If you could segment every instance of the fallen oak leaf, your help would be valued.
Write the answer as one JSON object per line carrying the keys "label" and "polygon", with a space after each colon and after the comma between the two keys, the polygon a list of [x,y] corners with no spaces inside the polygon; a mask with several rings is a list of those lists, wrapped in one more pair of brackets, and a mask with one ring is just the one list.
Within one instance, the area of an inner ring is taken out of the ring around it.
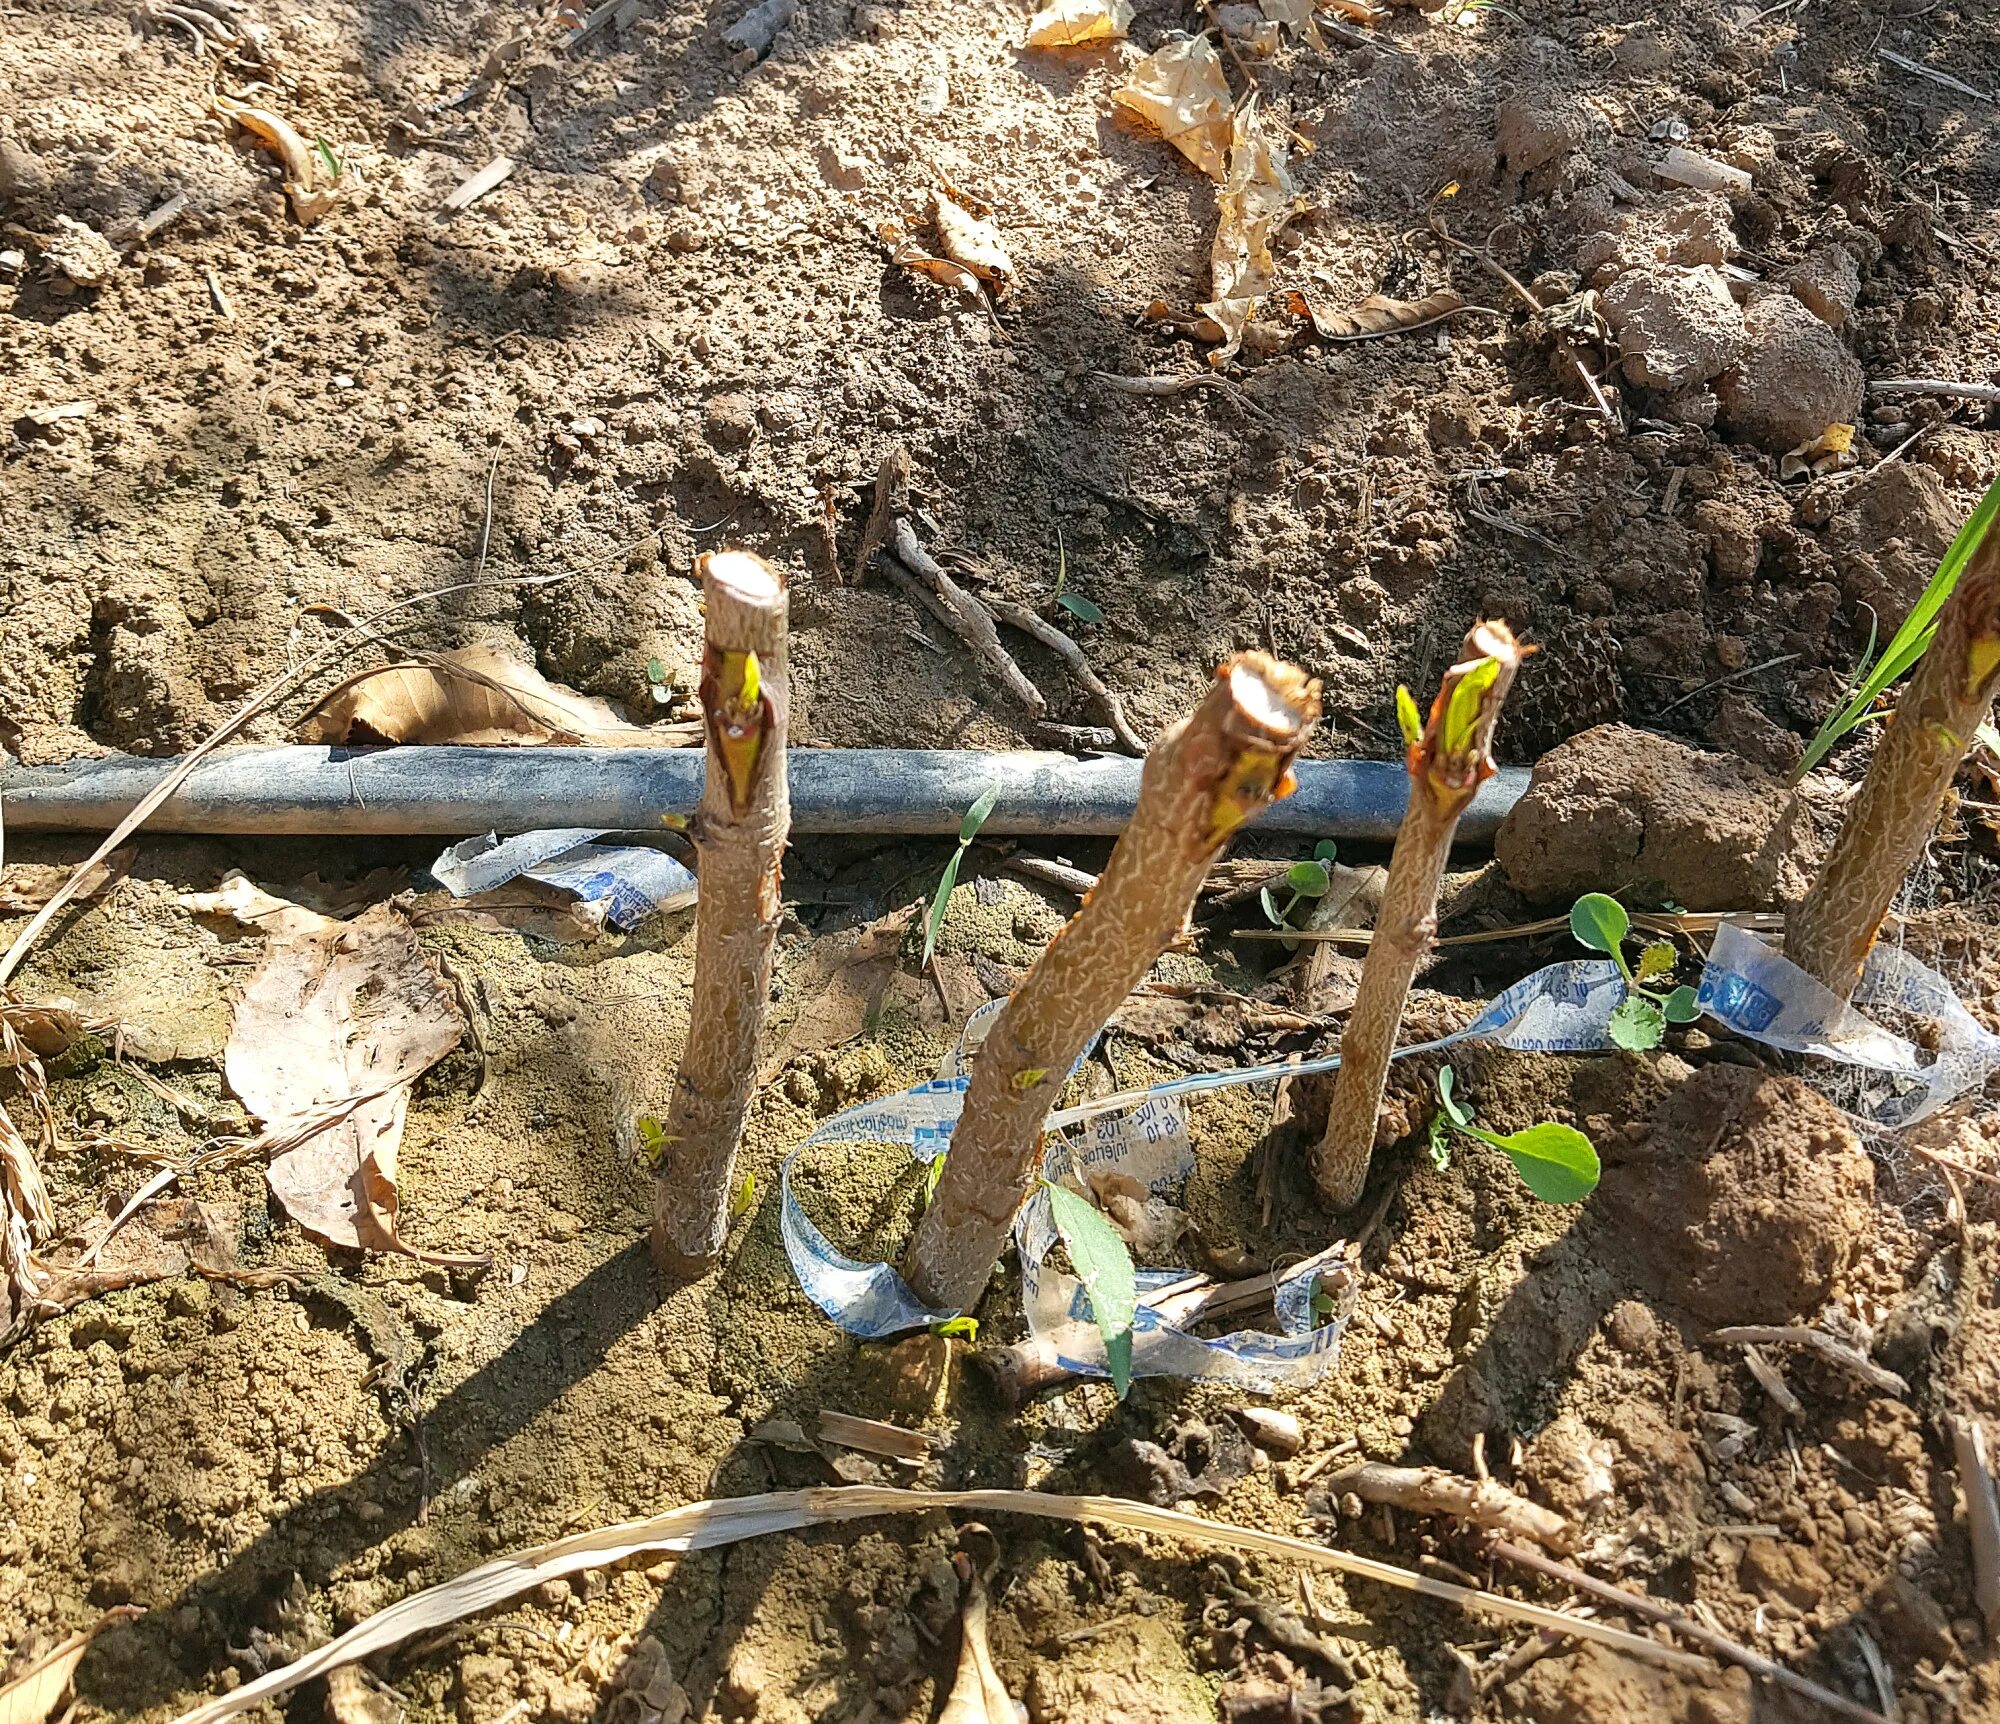
{"label": "fallen oak leaf", "polygon": [[1225,186],[1218,199],[1218,227],[1211,247],[1212,299],[1197,308],[1224,330],[1224,343],[1207,357],[1212,368],[1225,364],[1238,350],[1261,297],[1272,285],[1275,267],[1271,246],[1296,211],[1295,189],[1284,158],[1260,124],[1254,99],[1234,116]]}
{"label": "fallen oak leaf", "polygon": [[1135,66],[1126,83],[1111,95],[1113,103],[1141,117],[1209,177],[1223,182],[1232,138],[1231,98],[1219,56],[1204,35],[1165,46]]}
{"label": "fallen oak leaf", "polygon": [[682,746],[693,740],[694,726],[630,726],[610,704],[549,681],[532,665],[510,659],[490,647],[476,646],[430,656],[420,663],[374,667],[338,686],[297,726],[301,740],[334,745],[350,743],[504,745]]}
{"label": "fallen oak leaf", "polygon": [[1347,307],[1338,309],[1317,305],[1305,290],[1291,290],[1285,297],[1287,310],[1310,321],[1319,336],[1331,341],[1357,341],[1404,333],[1446,320],[1462,310],[1470,309],[1460,295],[1447,288],[1413,301],[1375,293]]}
{"label": "fallen oak leaf", "polygon": [[1126,39],[1133,16],[1130,0],[1054,0],[1031,19],[1025,43],[1028,48],[1056,48],[1084,46]]}
{"label": "fallen oak leaf", "polygon": [[1005,300],[1011,291],[1016,271],[987,209],[973,207],[951,192],[941,189],[932,193],[929,215],[945,258],[991,285],[995,301]]}
{"label": "fallen oak leaf", "polygon": [[935,256],[907,236],[898,224],[885,223],[877,229],[878,236],[890,249],[890,261],[893,266],[910,270],[985,303],[985,295],[978,277],[963,264],[948,258]]}
{"label": "fallen oak leaf", "polygon": [[274,1156],[266,1174],[271,1189],[295,1221],[330,1242],[360,1249],[401,1252],[434,1263],[484,1262],[418,1251],[398,1236],[397,1154],[412,1082],[458,1043],[463,1026],[445,983],[419,948],[409,925],[395,908],[383,904],[346,923],[275,939],[236,1007],[223,1063],[231,1090],[265,1128],[247,1147]]}
{"label": "fallen oak leaf", "polygon": [[284,171],[283,186],[297,221],[306,226],[326,214],[346,189],[338,163],[322,144],[317,153],[288,122],[270,110],[242,103],[217,93],[210,97],[211,110],[219,117],[233,122],[280,157]]}

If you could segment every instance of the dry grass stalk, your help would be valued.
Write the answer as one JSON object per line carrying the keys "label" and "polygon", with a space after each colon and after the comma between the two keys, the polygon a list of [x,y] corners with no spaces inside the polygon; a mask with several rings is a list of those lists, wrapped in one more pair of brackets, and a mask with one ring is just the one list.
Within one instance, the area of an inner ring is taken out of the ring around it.
{"label": "dry grass stalk", "polygon": [[1956,1465],[1966,1503],[1974,1573],[1974,1596],[1990,1639],[2000,1636],[2000,1499],[1986,1449],[1983,1426],[1969,1418],[1955,1418],[1950,1421]]}
{"label": "dry grass stalk", "polygon": [[[1549,1632],[1598,1642],[1650,1663],[1701,1673],[1713,1668],[1705,1659],[1601,1622],[1414,1572],[1393,1564],[1302,1540],[1123,1499],[1000,1489],[948,1491],[863,1486],[810,1489],[697,1502],[645,1519],[594,1529],[492,1560],[437,1586],[408,1595],[298,1659],[185,1712],[174,1724],[219,1724],[303,1683],[528,1592],[546,1581],[617,1564],[635,1556],[719,1548],[755,1537],[891,1514],[969,1511],[983,1516],[1012,1513],[1065,1522],[1112,1527],[1204,1547],[1236,1550],[1346,1574]],[[1624,1609],[1651,1602],[1591,1580]],[[1706,1633],[1671,1613],[1660,1612],[1686,1633]]]}
{"label": "dry grass stalk", "polygon": [[689,1031],[669,1110],[666,1150],[656,1187],[652,1247],[656,1271],[671,1284],[695,1278],[714,1264],[723,1244],[736,1150],[753,1085],[781,914],[781,864],[790,818],[786,770],[788,596],[782,576],[750,552],[720,552],[703,557],[698,566],[705,598],[705,645],[700,693],[707,727],[707,770],[702,799],[689,829],[699,857],[700,901]]}
{"label": "dry grass stalk", "polygon": [[969,1090],[941,1178],[910,1249],[905,1271],[917,1294],[936,1309],[964,1310],[975,1304],[1003,1248],[1014,1216],[1037,1180],[1042,1125],[1073,1064],[1183,926],[1208,865],[1227,838],[1248,818],[1288,791],[1289,768],[1319,715],[1319,684],[1262,653],[1244,653],[1225,662],[1201,707],[1166,731],[1146,757],[1137,808],[1094,892],[1041,955],[996,1020],[973,1062]]}
{"label": "dry grass stalk", "polygon": [[1975,551],[1939,617],[1937,631],[1884,730],[1860,791],[1851,805],[1818,880],[1786,922],[1786,957],[1844,1000],[1851,995],[1890,906],[1929,839],[1943,798],[2000,684],[2000,531],[1992,531]]}
{"label": "dry grass stalk", "polygon": [[1466,636],[1459,661],[1448,670],[1422,730],[1416,731],[1413,706],[1404,701],[1411,789],[1354,1004],[1340,1046],[1342,1058],[1314,1168],[1321,1200],[1337,1211],[1352,1207],[1361,1197],[1371,1160],[1385,1078],[1414,972],[1437,932],[1437,897],[1457,822],[1494,766],[1490,751],[1494,728],[1523,654],[1503,622],[1481,622]]}

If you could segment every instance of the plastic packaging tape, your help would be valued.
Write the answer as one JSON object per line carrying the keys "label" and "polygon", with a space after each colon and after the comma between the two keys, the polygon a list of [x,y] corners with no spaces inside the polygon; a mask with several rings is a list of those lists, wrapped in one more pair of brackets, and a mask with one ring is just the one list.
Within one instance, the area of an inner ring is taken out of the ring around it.
{"label": "plastic packaging tape", "polygon": [[694,904],[698,888],[693,873],[663,851],[641,846],[608,846],[593,842],[603,835],[598,829],[550,829],[523,833],[501,841],[493,833],[466,839],[444,851],[430,872],[455,898],[471,897],[526,876],[572,894],[600,920],[618,931],[628,930],[653,914]]}
{"label": "plastic packaging tape", "polygon": [[[1851,1005],[1841,1002],[1751,933],[1726,923],[1717,932],[1698,990],[1703,1012],[1746,1038],[1857,1069],[1861,1095],[1846,1104],[1868,1123],[1905,1126],[1979,1084],[2000,1066],[2000,1040],[1979,1028],[1944,979],[1899,949],[1877,947]],[[1004,1001],[976,1011],[934,1080],[823,1120],[787,1157],[780,1178],[780,1232],[793,1269],[805,1293],[843,1330],[870,1339],[923,1328],[958,1314],[925,1307],[890,1264],[857,1262],[838,1251],[806,1215],[793,1185],[799,1157],[841,1145],[898,1144],[926,1165],[947,1148],[965,1095],[967,1063]],[[1044,1174],[1116,1169],[1163,1197],[1176,1197],[1195,1164],[1181,1098],[1193,1093],[1337,1070],[1336,1055],[1190,1076],[1085,1102],[1050,1115]],[[1334,1364],[1345,1320],[1315,1323],[1316,1272],[1280,1279],[1273,1294],[1276,1331],[1248,1330],[1208,1338],[1177,1325],[1147,1304],[1148,1295],[1187,1281],[1186,1271],[1140,1269],[1132,1374],[1212,1378],[1266,1391],[1308,1383]],[[1460,1032],[1397,1051],[1398,1059],[1476,1040],[1520,1051],[1579,1052],[1610,1048],[1609,1021],[1626,988],[1614,964],[1596,959],[1560,963],[1535,972],[1506,990]],[[1045,1193],[1036,1192],[1015,1222],[1028,1327],[1076,1375],[1104,1375],[1103,1350],[1081,1286],[1048,1261],[1056,1238]],[[1938,1046],[1929,1054],[1870,1018],[1867,1010],[1924,1019]]]}

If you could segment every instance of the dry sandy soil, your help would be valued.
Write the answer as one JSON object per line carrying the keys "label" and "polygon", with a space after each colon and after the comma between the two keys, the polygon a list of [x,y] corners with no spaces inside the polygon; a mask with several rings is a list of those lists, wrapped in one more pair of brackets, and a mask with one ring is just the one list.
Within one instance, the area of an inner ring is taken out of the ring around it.
{"label": "dry sandy soil", "polygon": [[[741,1],[634,0],[578,47],[564,16],[489,4],[229,5],[265,33],[218,62],[168,5],[12,0],[0,14],[0,746],[26,761],[189,747],[342,610],[357,614],[472,573],[491,485],[490,585],[418,610],[411,645],[492,644],[642,714],[691,692],[699,639],[692,558],[722,542],[759,550],[792,573],[797,743],[1018,748],[1034,728],[894,586],[848,578],[878,463],[904,446],[930,542],[970,556],[975,589],[1047,609],[1059,565],[1104,621],[1071,627],[1146,736],[1186,708],[1229,650],[1263,645],[1325,679],[1324,751],[1387,757],[1397,681],[1428,686],[1477,612],[1538,641],[1502,739],[1521,763],[1609,719],[1669,730],[1764,769],[1789,767],[1879,620],[1893,628],[2000,459],[1999,409],[1862,388],[1863,377],[2000,381],[2000,108],[1883,56],[2000,89],[2000,32],[1990,5],[1530,3],[1384,21],[1246,59],[1266,113],[1298,133],[1283,277],[1328,305],[1453,287],[1487,312],[1385,340],[1333,345],[1276,310],[1223,389],[1134,398],[1092,374],[1197,375],[1197,352],[1142,313],[1204,299],[1217,188],[1109,103],[1130,62],[1204,18],[1181,0],[1140,0],[1129,46],[1024,53],[1025,10],[999,0],[807,0],[759,65],[723,43]],[[1312,1482],[1332,1449],[1469,1467],[1475,1436],[1503,1477],[1587,1522],[1600,1568],[1875,1707],[1879,1663],[1906,1724],[2000,1719],[2000,1656],[1978,1620],[1945,1420],[2000,1412],[1995,1133],[1975,1117],[1934,1124],[1924,1143],[1971,1165],[1962,1207],[1909,1145],[1863,1141],[1799,1078],[1694,1029],[1660,1055],[1460,1062],[1489,1122],[1583,1124],[1605,1151],[1605,1186],[1579,1214],[1536,1206],[1496,1156],[1393,1153],[1340,1369],[1296,1403],[1307,1447],[1274,1462],[1224,1438],[1240,1395],[1147,1381],[1121,1406],[1092,1384],[1011,1413],[959,1355],[940,1395],[917,1395],[910,1356],[844,1340],[793,1287],[775,1233],[775,1166],[818,1116],[928,1075],[963,1010],[1010,985],[1075,902],[974,850],[928,981],[900,932],[943,847],[812,842],[795,847],[774,1046],[745,1151],[759,1186],[719,1278],[655,1303],[631,1121],[662,1096],[684,1033],[691,918],[587,941],[417,917],[478,1031],[419,1084],[402,1153],[406,1232],[424,1248],[493,1257],[485,1277],[325,1249],[269,1203],[256,1167],[193,1180],[263,1289],[184,1279],[119,1291],[32,1330],[0,1359],[0,1649],[145,1605],[85,1658],[74,1717],[162,1718],[493,1552],[703,1497],[867,1475],[751,1435],[827,1407],[926,1426],[940,1482],[1142,1492],[1162,1476],[1135,1441],[1230,1455],[1201,1511],[1521,1587],[1449,1525],[1330,1501]],[[1803,1719],[1819,1713],[1736,1675],[1697,1681],[1573,1646],[1494,1676],[1511,1634],[1443,1607],[1171,1546],[1007,1522],[999,1532],[995,1654],[1034,1720]],[[376,1705],[422,1718],[911,1719],[933,1716],[956,1654],[955,1531],[941,1518],[865,1525],[565,1583],[381,1660]],[[263,942],[182,902],[232,869],[341,914],[408,888],[436,844],[157,840],[41,945],[17,982],[125,1020],[53,1067],[55,1200],[69,1226],[119,1205],[150,1171],[122,1145],[181,1156],[243,1125],[219,1070],[233,998]],[[1352,970],[1272,974],[1273,950],[1214,937],[1171,973],[1223,993],[1143,1000],[1108,1042],[1106,1083],[1323,1047]],[[1195,1108],[1197,1223],[1264,1262],[1329,1236],[1259,1091],[1229,1091]],[[876,225],[918,221],[938,173],[993,204],[1020,278],[997,318],[889,265]],[[1951,821],[1927,865],[1922,936],[1993,1023],[1991,833]],[[1902,1395],[1787,1351],[1793,1416],[1706,1334],[1718,1321],[1818,1322],[1867,1325]],[[348,193],[311,226],[294,220],[273,161],[211,110],[212,89],[271,106],[338,156]],[[1616,422],[1494,270],[1426,227],[1432,209],[1548,305],[1593,287],[1624,356],[1587,344]],[[816,1211],[848,1240],[892,1246],[912,1193],[867,1157],[808,1181]],[[1438,969],[1420,1008],[1448,1024],[1558,948],[1514,942]],[[1653,167],[1680,138],[1751,177],[1734,196],[1669,189]],[[1782,455],[1836,419],[1858,423],[1853,467],[1781,479]],[[1564,907],[1487,875],[1460,899],[1466,927]],[[10,843],[8,884],[31,899],[81,847]],[[1056,659],[1021,652],[1062,721],[1101,722]],[[513,176],[456,216],[445,195],[498,154]],[[1019,1332],[1007,1279],[988,1297],[988,1340]],[[250,733],[280,741],[312,696],[303,690]],[[131,226],[179,192],[187,205],[145,240]],[[1413,1072],[1391,1121],[1421,1123]]]}

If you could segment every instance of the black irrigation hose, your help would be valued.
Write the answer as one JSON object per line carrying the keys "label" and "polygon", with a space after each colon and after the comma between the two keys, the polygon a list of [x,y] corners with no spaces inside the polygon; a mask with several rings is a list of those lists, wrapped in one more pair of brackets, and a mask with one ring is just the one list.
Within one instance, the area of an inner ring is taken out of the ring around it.
{"label": "black irrigation hose", "polygon": [[[699,795],[704,758],[700,749],[505,748],[413,746],[369,750],[298,745],[223,750],[202,763],[146,823],[150,830],[208,834],[455,835],[560,828],[636,831],[658,829],[662,816],[691,814]],[[791,753],[792,826],[800,833],[954,834],[968,805],[991,787],[1000,793],[986,833],[1025,837],[1110,836],[1122,831],[1136,803],[1141,761],[1124,757],[1077,758],[1050,752],[798,749]],[[106,831],[175,765],[173,760],[115,756],[49,766],[0,768],[6,830]],[[1256,821],[1267,830],[1341,839],[1390,841],[1402,818],[1408,782],[1402,765],[1364,761],[1307,761],[1297,765],[1299,790]],[[1460,825],[1460,840],[1486,845],[1528,781],[1526,769],[1504,769],[1485,786]]]}

